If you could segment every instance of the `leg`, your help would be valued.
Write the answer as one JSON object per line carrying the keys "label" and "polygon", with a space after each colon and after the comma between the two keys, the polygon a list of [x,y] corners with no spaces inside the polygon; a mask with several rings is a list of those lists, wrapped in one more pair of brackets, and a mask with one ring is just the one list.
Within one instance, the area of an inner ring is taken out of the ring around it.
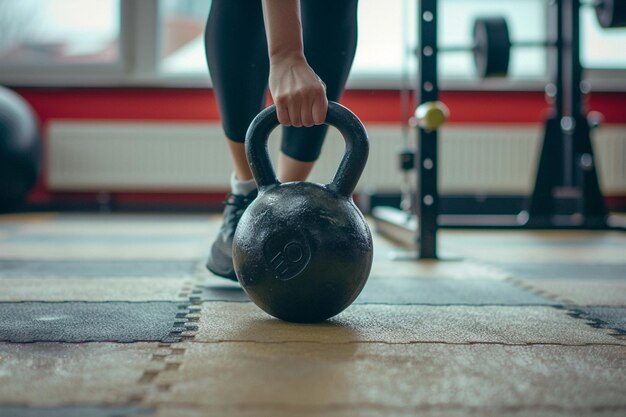
{"label": "leg", "polygon": [[205,32],[205,47],[208,66],[219,107],[224,130],[226,135],[237,178],[243,180],[252,178],[243,147],[246,131],[251,121],[262,109],[265,102],[269,67],[261,1],[213,0]]}
{"label": "leg", "polygon": [[[337,101],[343,92],[356,51],[357,35],[357,0],[301,0],[301,9],[305,55],[309,64],[325,83],[327,87],[328,100]],[[327,125],[308,128],[283,127],[283,139],[279,164],[279,178],[283,181],[305,180],[318,157],[327,131]]]}
{"label": "leg", "polygon": [[[306,162],[300,161],[289,156],[282,152],[279,154],[278,167],[278,177],[281,182],[301,181],[305,181],[308,177],[314,166],[314,162]],[[312,129],[303,127],[298,129]]]}
{"label": "leg", "polygon": [[231,180],[232,193],[227,197],[223,222],[207,261],[207,268],[217,275],[236,280],[232,259],[232,240],[240,218],[246,208],[256,195],[256,186],[252,178],[244,149],[245,134],[251,121],[262,109],[265,102],[269,70],[269,62],[264,27],[261,1],[227,0],[213,0],[206,28],[205,37],[206,57],[221,115],[223,127],[234,166],[235,176]]}
{"label": "leg", "polygon": [[233,163],[234,168],[234,172],[237,179],[244,181],[252,180],[252,175],[246,156],[244,143],[237,142],[232,140],[228,140],[227,143]]}

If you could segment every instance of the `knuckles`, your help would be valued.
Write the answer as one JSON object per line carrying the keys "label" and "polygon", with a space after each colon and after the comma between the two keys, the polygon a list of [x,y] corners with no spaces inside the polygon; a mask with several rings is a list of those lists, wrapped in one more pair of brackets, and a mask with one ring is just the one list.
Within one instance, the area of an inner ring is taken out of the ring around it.
{"label": "knuckles", "polygon": [[[319,85],[306,85],[286,93],[277,94],[273,99],[277,108],[277,115],[279,123],[285,126],[303,127],[309,127],[324,124],[325,120],[325,113],[323,116],[321,109],[317,108],[320,102],[326,102],[326,97],[325,86],[323,83]],[[315,108],[311,109],[311,113],[306,115],[300,114],[299,110],[308,106],[315,106]]]}
{"label": "knuckles", "polygon": [[280,94],[282,95],[277,95],[274,99],[275,103],[278,107],[285,106],[287,106],[289,100],[289,96],[285,94]]}

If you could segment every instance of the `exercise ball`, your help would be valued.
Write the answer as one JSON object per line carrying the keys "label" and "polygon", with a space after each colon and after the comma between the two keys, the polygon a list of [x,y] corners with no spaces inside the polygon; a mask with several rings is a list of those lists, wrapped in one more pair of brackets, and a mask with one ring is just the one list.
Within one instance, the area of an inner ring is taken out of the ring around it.
{"label": "exercise ball", "polygon": [[35,184],[39,175],[41,156],[41,149],[40,132],[37,118],[28,104],[22,97],[10,90],[0,86],[0,210],[5,212],[17,209],[23,204],[29,192]]}

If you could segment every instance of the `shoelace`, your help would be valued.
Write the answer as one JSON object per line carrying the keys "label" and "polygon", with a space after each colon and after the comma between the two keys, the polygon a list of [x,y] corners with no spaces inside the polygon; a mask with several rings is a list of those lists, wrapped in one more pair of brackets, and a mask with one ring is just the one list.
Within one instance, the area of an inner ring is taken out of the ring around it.
{"label": "shoelace", "polygon": [[244,196],[231,193],[229,193],[225,199],[224,204],[227,205],[234,206],[238,208],[245,208],[253,201],[255,197]]}
{"label": "shoelace", "polygon": [[229,193],[226,198],[224,202],[225,206],[232,206],[236,208],[235,210],[229,213],[230,214],[226,220],[226,223],[231,224],[238,222],[239,219],[247,207],[253,201],[256,196],[252,197],[239,195],[231,193]]}

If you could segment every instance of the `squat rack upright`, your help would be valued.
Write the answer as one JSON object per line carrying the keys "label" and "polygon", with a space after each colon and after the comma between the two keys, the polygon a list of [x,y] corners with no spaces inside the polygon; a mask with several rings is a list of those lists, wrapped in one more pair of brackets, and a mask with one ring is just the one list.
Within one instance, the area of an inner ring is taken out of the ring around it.
{"label": "squat rack upright", "polygon": [[[575,228],[598,229],[608,228],[608,214],[599,185],[590,135],[591,128],[582,99],[589,89],[583,79],[583,70],[580,60],[580,0],[548,0],[548,38],[544,45],[552,45],[548,49],[550,83],[546,88],[546,94],[551,101],[551,110],[545,121],[543,144],[533,191],[519,215],[511,216],[511,221],[503,224],[500,218],[496,227],[531,228]],[[413,219],[386,213],[374,209],[373,214],[381,232],[391,235],[411,233],[417,248],[417,259],[438,259],[437,232],[440,227],[495,227],[494,223],[489,223],[489,215],[475,219],[465,216],[467,223],[442,224],[439,219],[440,197],[438,186],[438,129],[428,130],[417,126],[417,155],[415,166],[417,178]],[[438,77],[437,8],[439,0],[418,0],[418,46],[416,52],[419,60],[416,90],[420,104],[439,101]]]}
{"label": "squat rack upright", "polygon": [[[416,238],[418,242],[418,258],[427,259],[437,259],[437,239],[439,204],[438,177],[438,130],[426,130],[418,126],[418,152],[416,160],[417,170],[417,200],[415,206],[418,223]],[[419,30],[418,37],[418,83],[419,99],[420,103],[433,102],[438,101],[439,95],[438,79],[437,38],[437,0],[420,0],[418,7]]]}

